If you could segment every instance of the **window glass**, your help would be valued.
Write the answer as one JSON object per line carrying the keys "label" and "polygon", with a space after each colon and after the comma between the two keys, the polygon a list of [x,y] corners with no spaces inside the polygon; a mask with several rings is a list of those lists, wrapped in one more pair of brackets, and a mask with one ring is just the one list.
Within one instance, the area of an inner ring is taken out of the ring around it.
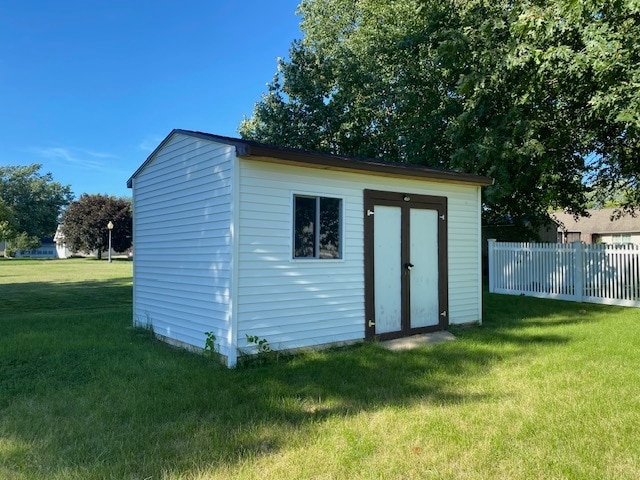
{"label": "window glass", "polygon": [[308,197],[296,196],[294,199],[295,223],[294,232],[294,258],[314,258],[316,249],[316,207],[317,199],[314,197]]}
{"label": "window glass", "polygon": [[580,241],[581,240],[581,236],[580,232],[567,232],[566,237],[566,243],[572,243],[576,241]]}
{"label": "window glass", "polygon": [[341,229],[340,227],[341,199],[333,198],[320,198],[320,225],[319,258],[340,258],[340,235]]}
{"label": "window glass", "polygon": [[612,242],[615,244],[621,244],[630,243],[631,241],[631,235],[622,234],[620,235],[612,235]]}
{"label": "window glass", "polygon": [[342,200],[337,198],[300,196],[296,195],[294,199],[294,241],[293,254],[294,258],[308,258],[331,259],[341,258],[341,218]]}

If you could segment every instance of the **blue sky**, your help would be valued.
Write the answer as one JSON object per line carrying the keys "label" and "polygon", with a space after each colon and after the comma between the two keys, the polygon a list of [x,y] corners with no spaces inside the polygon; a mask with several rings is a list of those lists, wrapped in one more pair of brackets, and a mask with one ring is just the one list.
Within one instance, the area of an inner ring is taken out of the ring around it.
{"label": "blue sky", "polygon": [[221,135],[238,136],[237,127],[244,116],[249,116],[276,70],[276,57],[287,57],[290,43],[301,36],[296,10],[299,0],[244,1],[211,0],[207,1],[77,0],[3,0],[0,4],[0,107],[2,122],[0,130],[0,165],[43,164],[41,173],[51,172],[56,181],[70,186],[76,197],[83,193],[99,193],[120,196],[131,196],[125,182],[164,137],[174,128],[192,129]]}

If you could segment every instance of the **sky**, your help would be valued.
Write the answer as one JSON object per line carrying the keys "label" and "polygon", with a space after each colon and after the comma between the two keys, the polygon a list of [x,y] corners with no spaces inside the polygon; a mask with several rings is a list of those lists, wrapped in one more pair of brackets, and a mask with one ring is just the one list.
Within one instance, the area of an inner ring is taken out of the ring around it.
{"label": "sky", "polygon": [[51,173],[55,181],[70,186],[77,199],[82,193],[131,196],[126,181],[174,127],[228,136],[239,137],[237,129],[244,116],[249,117],[276,71],[278,57],[286,58],[292,41],[301,37],[296,11],[299,0],[195,1],[133,0],[0,0],[0,166],[42,164],[41,174]]}

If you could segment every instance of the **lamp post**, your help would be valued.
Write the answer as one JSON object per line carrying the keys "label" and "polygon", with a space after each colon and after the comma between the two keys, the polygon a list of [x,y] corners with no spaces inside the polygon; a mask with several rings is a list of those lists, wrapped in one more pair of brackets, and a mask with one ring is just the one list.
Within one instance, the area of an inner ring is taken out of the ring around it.
{"label": "lamp post", "polygon": [[111,253],[112,230],[114,226],[112,222],[110,220],[107,225],[108,230],[109,234],[108,241],[108,262],[110,263],[112,262]]}

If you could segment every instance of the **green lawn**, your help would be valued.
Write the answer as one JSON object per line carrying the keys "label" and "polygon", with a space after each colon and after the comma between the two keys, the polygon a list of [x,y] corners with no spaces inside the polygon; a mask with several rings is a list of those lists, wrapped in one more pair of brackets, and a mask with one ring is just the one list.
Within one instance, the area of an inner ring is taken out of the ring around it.
{"label": "green lawn", "polygon": [[458,341],[392,354],[375,344],[301,355],[284,362],[229,371],[208,358],[173,349],[151,339],[146,332],[131,328],[131,262],[83,260],[44,261],[0,260],[0,479],[210,479],[214,478],[431,479],[636,479],[640,478],[640,314],[638,310],[494,295],[485,298],[485,326],[454,330]]}

